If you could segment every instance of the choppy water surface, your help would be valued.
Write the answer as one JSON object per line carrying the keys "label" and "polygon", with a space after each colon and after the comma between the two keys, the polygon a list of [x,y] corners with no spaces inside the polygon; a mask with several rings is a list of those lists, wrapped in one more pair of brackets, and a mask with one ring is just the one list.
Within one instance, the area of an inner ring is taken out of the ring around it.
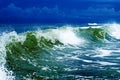
{"label": "choppy water surface", "polygon": [[77,27],[71,26],[65,26],[58,28],[52,29],[54,28],[52,28],[41,30],[40,29],[18,33],[14,30],[10,31],[1,31],[0,42],[1,43],[0,48],[0,72],[1,74],[0,79],[5,80],[45,80],[49,79],[56,80],[84,80],[88,79],[97,80],[102,80],[106,79],[111,80],[116,80],[120,79],[120,25],[118,24],[102,24],[104,25],[94,26],[86,26],[82,27],[78,26]]}

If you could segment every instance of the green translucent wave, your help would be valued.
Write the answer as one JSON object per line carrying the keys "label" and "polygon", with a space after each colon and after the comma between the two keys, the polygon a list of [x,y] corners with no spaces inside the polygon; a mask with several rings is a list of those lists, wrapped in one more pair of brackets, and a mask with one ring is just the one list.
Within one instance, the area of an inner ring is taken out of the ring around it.
{"label": "green translucent wave", "polygon": [[89,41],[95,42],[104,41],[105,39],[105,37],[107,33],[104,29],[100,28],[89,28],[85,29],[79,29],[79,33],[78,34],[82,37],[88,40]]}
{"label": "green translucent wave", "polygon": [[[39,39],[36,35],[38,34],[35,32],[26,32],[25,35],[26,37],[24,41],[22,42],[23,41],[14,40],[7,44],[6,45],[6,57],[8,68],[9,68],[15,72],[17,74],[23,74],[23,76],[29,74],[27,73],[32,74],[35,72],[36,72],[35,78],[37,74],[38,75],[42,75],[40,74],[50,75],[51,73],[48,73],[50,72],[49,69],[47,73],[46,71],[44,72],[42,72],[41,69],[42,66],[48,66],[51,70],[55,70],[57,72],[53,72],[55,75],[56,73],[58,74],[62,72],[63,68],[64,67],[60,65],[62,64],[56,63],[58,62],[54,59],[54,55],[49,54],[52,53],[54,46],[58,46],[59,45],[64,46],[63,42],[56,38],[56,40],[54,37],[54,41],[43,36],[40,36]],[[78,28],[80,29],[73,29],[73,31],[76,35],[79,38],[83,38],[88,42],[103,42],[106,38],[107,33],[104,29],[100,28],[90,28],[84,29]],[[51,31],[49,30],[45,30],[44,32]],[[23,73],[20,72],[22,71]]]}
{"label": "green translucent wave", "polygon": [[[39,71],[39,68],[41,68],[37,66],[45,66],[47,64],[52,64],[49,62],[42,61],[42,59],[47,60],[45,59],[49,59],[51,55],[49,53],[50,49],[55,45],[63,45],[60,41],[56,40],[53,43],[51,40],[47,39],[42,36],[38,39],[37,39],[35,35],[37,33],[32,32],[28,32],[27,34],[26,32],[26,38],[24,42],[16,41],[17,40],[10,42],[10,43],[6,45],[6,56],[7,64],[13,71],[17,71],[21,70],[33,73],[33,72],[38,71]],[[36,64],[37,63],[37,65],[33,65]],[[46,55],[48,56],[45,56]],[[33,64],[32,63],[33,61]]]}
{"label": "green translucent wave", "polygon": [[[34,54],[40,52],[38,53],[43,53],[43,51],[51,49],[56,45],[64,45],[60,40],[56,39],[53,41],[44,37],[45,36],[42,36],[39,38],[36,37],[36,33],[34,32],[27,32],[26,34],[26,38],[24,42],[19,41],[15,40],[11,42],[6,45],[6,49],[7,57],[6,55],[7,62],[11,63],[9,64],[15,64],[11,66],[20,66],[18,65],[17,65],[17,61],[21,60],[21,57],[25,58],[23,57],[27,55],[29,56],[30,54],[31,56],[34,55]],[[90,28],[86,29],[80,29],[76,31],[77,30],[73,30],[77,32],[78,36],[79,37],[83,37],[89,41],[91,41],[96,42],[101,41],[105,39],[106,32],[102,29],[98,28]],[[19,60],[16,60],[17,59]]]}

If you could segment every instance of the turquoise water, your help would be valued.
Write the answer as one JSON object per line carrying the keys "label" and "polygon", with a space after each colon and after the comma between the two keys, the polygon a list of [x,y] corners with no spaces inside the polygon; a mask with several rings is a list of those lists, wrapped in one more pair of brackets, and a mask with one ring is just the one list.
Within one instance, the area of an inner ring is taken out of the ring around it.
{"label": "turquoise water", "polygon": [[0,42],[1,42],[0,49],[0,60],[1,58],[0,64],[1,64],[0,68],[0,72],[1,74],[0,79],[5,80],[106,80],[104,79],[111,80],[116,80],[120,79],[120,45],[120,35],[119,31],[120,29],[120,25],[113,23],[115,24],[110,24],[92,25],[82,26],[82,27],[78,25],[76,26],[67,25],[58,27],[55,27],[58,25],[51,25],[54,27],[45,28],[47,29],[42,29],[38,26],[37,25],[37,29],[33,29],[29,30],[29,29],[22,31],[18,32],[12,28],[12,30],[4,31],[1,27],[1,31]]}

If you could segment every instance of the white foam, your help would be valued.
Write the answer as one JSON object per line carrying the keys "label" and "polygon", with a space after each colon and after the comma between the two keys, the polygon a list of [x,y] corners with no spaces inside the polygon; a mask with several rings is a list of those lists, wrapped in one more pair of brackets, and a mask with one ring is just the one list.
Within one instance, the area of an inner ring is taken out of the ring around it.
{"label": "white foam", "polygon": [[14,80],[14,76],[12,76],[13,72],[12,71],[8,71],[4,66],[6,62],[6,47],[5,49],[6,44],[14,40],[18,40],[22,38],[19,38],[16,32],[14,30],[13,32],[5,33],[3,33],[0,37],[0,45],[1,43],[0,48],[0,80]]}
{"label": "white foam", "polygon": [[94,62],[95,61],[87,60],[81,60],[85,62],[90,63]]}
{"label": "white foam", "polygon": [[76,56],[72,56],[69,58],[76,60],[82,60]]}
{"label": "white foam", "polygon": [[63,27],[61,28],[56,29],[52,29],[45,31],[44,30],[41,34],[41,31],[37,32],[37,34],[39,34],[53,41],[56,39],[63,43],[63,44],[68,45],[68,44],[73,45],[79,45],[80,43],[84,43],[84,41],[86,40],[82,39],[76,35],[73,29],[74,28],[68,27],[64,27],[66,28]]}
{"label": "white foam", "polygon": [[23,42],[25,39],[26,38],[21,35],[20,37],[15,31],[11,31],[13,32],[6,33],[2,33],[2,35],[0,37],[0,44],[1,42],[0,47],[0,64],[4,65],[6,62],[6,58],[5,60],[6,54],[6,48],[5,47],[7,43],[11,42],[16,40],[19,41]]}
{"label": "white foam", "polygon": [[97,26],[99,24],[95,23],[88,23],[88,25],[92,25]]}
{"label": "white foam", "polygon": [[108,34],[111,35],[113,37],[117,39],[120,39],[120,24],[114,23],[112,24],[105,24],[105,26],[106,30],[110,33]]}
{"label": "white foam", "polygon": [[45,71],[49,70],[49,67],[44,67],[41,69]]}
{"label": "white foam", "polygon": [[6,73],[1,67],[0,70],[0,80],[6,80]]}
{"label": "white foam", "polygon": [[58,29],[58,34],[57,32],[59,40],[65,44],[74,44],[72,45],[77,44],[79,44],[81,41],[75,34],[72,30],[69,29],[65,30],[61,30],[63,31],[59,30]]}
{"label": "white foam", "polygon": [[102,61],[100,61],[96,62],[102,65],[117,65],[117,63],[106,62]]}
{"label": "white foam", "polygon": [[98,49],[97,47],[96,52],[99,53],[92,57],[102,57],[109,56],[112,51],[110,50],[106,50],[99,48]]}
{"label": "white foam", "polygon": [[13,72],[11,71],[7,71],[4,67],[0,67],[0,80],[15,80],[14,76],[12,76]]}

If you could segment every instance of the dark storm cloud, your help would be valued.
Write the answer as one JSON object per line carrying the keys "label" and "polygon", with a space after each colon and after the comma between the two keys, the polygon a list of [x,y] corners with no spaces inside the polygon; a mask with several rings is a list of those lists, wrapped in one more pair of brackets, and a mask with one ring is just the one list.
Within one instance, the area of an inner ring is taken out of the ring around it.
{"label": "dark storm cloud", "polygon": [[100,21],[118,20],[119,20],[120,14],[120,10],[118,6],[118,5],[120,1],[114,0],[79,0],[65,0],[67,1],[59,0],[39,0],[8,0],[4,1],[0,0],[0,23],[17,23],[19,22],[24,23],[28,22],[27,23],[37,22],[35,23],[46,22],[44,23],[58,22],[74,22],[78,23],[84,21],[82,22],[86,22],[93,21],[91,22]]}

